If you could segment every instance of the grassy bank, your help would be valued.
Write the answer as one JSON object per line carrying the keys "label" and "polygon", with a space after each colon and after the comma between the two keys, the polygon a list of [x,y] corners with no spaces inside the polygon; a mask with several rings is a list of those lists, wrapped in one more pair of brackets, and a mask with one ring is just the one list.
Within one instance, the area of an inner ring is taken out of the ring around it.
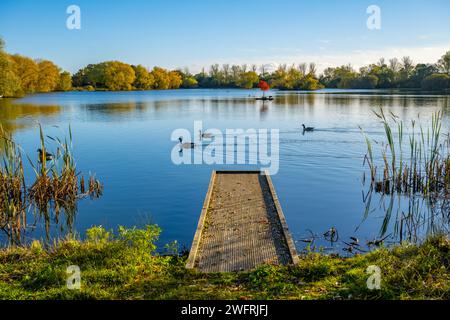
{"label": "grassy bank", "polygon": [[[420,246],[404,245],[389,249],[382,248],[366,255],[347,258],[311,253],[301,258],[299,265],[290,267],[264,266],[249,273],[202,274],[184,269],[186,257],[174,255],[156,255],[154,242],[161,231],[155,226],[148,226],[145,230],[120,228],[116,237],[101,228],[90,229],[85,240],[65,239],[45,248],[38,242],[33,242],[30,246],[2,249],[0,253],[0,299],[450,299],[450,275],[449,271],[450,241],[443,237],[430,239]],[[66,270],[69,265],[78,265],[81,270],[81,290],[66,289]],[[378,265],[381,269],[381,290],[368,290],[366,283],[368,276],[366,270],[369,265]]]}

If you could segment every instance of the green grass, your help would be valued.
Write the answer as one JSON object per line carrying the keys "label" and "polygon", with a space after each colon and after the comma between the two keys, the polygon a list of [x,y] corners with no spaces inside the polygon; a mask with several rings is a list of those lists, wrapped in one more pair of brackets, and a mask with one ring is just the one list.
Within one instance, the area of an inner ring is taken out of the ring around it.
{"label": "green grass", "polygon": [[[88,230],[86,240],[67,239],[59,241],[46,248],[37,240],[27,247],[11,247],[0,250],[0,299],[450,299],[450,275],[449,271],[450,241],[444,237],[435,237],[418,246],[404,244],[391,249],[381,248],[371,253],[348,258],[312,253],[301,257],[299,265],[293,266],[262,266],[251,272],[205,274],[185,269],[186,256],[169,255],[165,256],[155,254],[156,247],[154,243],[161,230],[155,226],[148,226],[145,230],[120,228],[116,236],[100,227]],[[81,269],[81,290],[66,289],[66,268],[70,265],[78,265]],[[382,269],[381,290],[369,290],[366,285],[367,277],[366,270],[369,265],[376,265]]]}

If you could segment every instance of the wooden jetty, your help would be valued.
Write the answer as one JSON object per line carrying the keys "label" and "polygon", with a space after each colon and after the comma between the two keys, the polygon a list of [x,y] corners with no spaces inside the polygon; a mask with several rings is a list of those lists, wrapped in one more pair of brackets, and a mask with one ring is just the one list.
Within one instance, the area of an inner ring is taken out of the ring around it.
{"label": "wooden jetty", "polygon": [[298,259],[294,243],[288,229],[287,224],[270,177],[267,172],[253,171],[213,171],[186,266],[188,268],[194,268],[202,272],[229,272],[250,270],[262,264],[274,264],[281,265],[297,263]]}

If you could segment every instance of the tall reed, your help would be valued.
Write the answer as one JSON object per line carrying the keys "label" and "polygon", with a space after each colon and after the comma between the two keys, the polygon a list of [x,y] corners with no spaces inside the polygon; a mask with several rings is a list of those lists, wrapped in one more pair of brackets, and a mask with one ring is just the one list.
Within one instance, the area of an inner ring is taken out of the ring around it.
{"label": "tall reed", "polygon": [[[367,150],[365,161],[369,166],[371,177],[371,181],[377,192],[388,194],[395,192],[406,194],[421,194],[425,196],[433,196],[448,197],[450,186],[450,138],[442,134],[442,112],[437,112],[432,115],[430,128],[424,129],[419,121],[419,130],[416,132],[417,120],[411,120],[411,132],[409,132],[409,161],[405,158],[404,147],[405,125],[398,117],[391,113],[389,118],[381,107],[379,112],[374,112],[383,125],[386,140],[382,145],[381,151],[382,167],[382,175],[377,174],[378,168],[374,162],[373,147],[370,139],[365,135]],[[393,134],[392,125],[397,125],[397,134]]]}
{"label": "tall reed", "polygon": [[0,169],[0,229],[7,233],[9,238],[12,243],[21,235],[22,228],[26,225],[26,197],[27,191],[25,186],[24,169],[23,171],[22,157],[20,149],[13,140],[11,135],[5,131],[0,124],[0,139],[2,142],[3,153],[2,153]]}
{"label": "tall reed", "polygon": [[[13,242],[19,242],[21,233],[26,227],[27,211],[33,210],[43,217],[48,236],[50,225],[50,221],[53,212],[54,219],[59,220],[59,215],[62,210],[66,213],[68,225],[72,222],[76,210],[77,200],[86,197],[98,198],[102,195],[103,185],[90,174],[88,190],[85,186],[84,177],[77,171],[72,149],[72,132],[69,126],[69,139],[62,140],[45,135],[41,126],[39,125],[40,146],[36,163],[27,155],[30,165],[34,172],[34,181],[29,188],[25,182],[21,150],[7,133],[0,128],[0,136],[4,141],[4,152],[2,164],[0,168],[0,228],[5,231]],[[54,153],[50,153],[46,143],[46,138],[54,142],[56,149]]]}

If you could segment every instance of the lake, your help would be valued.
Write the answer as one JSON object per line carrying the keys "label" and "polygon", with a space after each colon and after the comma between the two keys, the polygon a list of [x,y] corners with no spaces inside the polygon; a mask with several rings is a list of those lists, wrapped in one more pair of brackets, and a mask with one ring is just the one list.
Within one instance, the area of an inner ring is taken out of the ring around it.
{"label": "lake", "polygon": [[[217,169],[254,169],[259,166],[245,165],[175,165],[170,156],[178,142],[170,140],[174,129],[185,128],[194,133],[194,121],[202,121],[203,128],[232,129],[279,129],[279,170],[272,178],[291,232],[299,250],[304,249],[309,243],[304,241],[317,236],[314,246],[323,246],[325,250],[341,252],[345,246],[342,242],[330,243],[321,235],[332,227],[337,228],[341,241],[353,236],[365,241],[387,236],[389,241],[394,242],[407,238],[421,239],[427,233],[436,232],[448,225],[437,222],[427,201],[394,196],[367,195],[369,186],[363,184],[363,173],[368,169],[362,165],[367,148],[359,126],[372,138],[378,141],[385,141],[383,127],[372,112],[381,106],[407,122],[419,115],[426,128],[433,112],[443,111],[443,132],[450,130],[450,96],[378,91],[359,91],[323,90],[316,93],[271,91],[276,98],[270,102],[255,101],[253,97],[260,94],[257,90],[194,90],[123,92],[75,92],[32,95],[18,100],[0,99],[0,123],[7,129],[30,157],[36,160],[39,143],[39,122],[48,136],[67,137],[69,124],[73,132],[74,152],[78,170],[84,173],[93,172],[104,185],[104,193],[100,199],[86,199],[79,202],[73,230],[83,235],[86,229],[94,225],[102,225],[108,229],[115,228],[119,225],[140,227],[149,223],[157,223],[162,229],[160,244],[175,240],[189,249],[195,231],[212,170]],[[36,224],[26,234],[27,239],[46,238],[42,220],[30,215],[29,224]],[[65,234],[68,230],[63,216],[52,220],[50,234],[54,236]],[[402,219],[413,207],[419,220],[412,232],[410,226],[401,224]],[[302,134],[302,123],[315,127],[315,131]],[[33,174],[28,167],[26,174],[29,179]],[[4,243],[6,235],[0,235]],[[201,145],[193,151],[199,152]]]}

